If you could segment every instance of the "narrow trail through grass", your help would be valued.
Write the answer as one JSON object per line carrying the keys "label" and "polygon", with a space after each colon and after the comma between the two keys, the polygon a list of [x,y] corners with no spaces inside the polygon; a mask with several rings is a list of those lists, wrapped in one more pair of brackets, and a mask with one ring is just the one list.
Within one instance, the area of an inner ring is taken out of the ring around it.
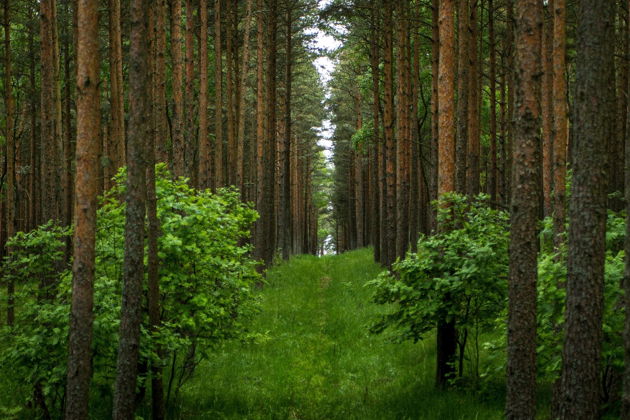
{"label": "narrow trail through grass", "polygon": [[391,344],[384,337],[368,334],[367,326],[383,308],[370,302],[371,291],[363,285],[382,270],[373,263],[370,250],[360,250],[342,255],[322,257],[300,256],[275,268],[268,274],[268,283],[261,292],[262,310],[254,322],[253,331],[261,335],[255,343],[228,343],[216,350],[198,369],[194,379],[182,390],[177,417],[189,419],[485,419],[502,419],[502,402],[492,399],[485,401],[477,396],[457,391],[441,392],[434,389],[434,339],[418,343]]}

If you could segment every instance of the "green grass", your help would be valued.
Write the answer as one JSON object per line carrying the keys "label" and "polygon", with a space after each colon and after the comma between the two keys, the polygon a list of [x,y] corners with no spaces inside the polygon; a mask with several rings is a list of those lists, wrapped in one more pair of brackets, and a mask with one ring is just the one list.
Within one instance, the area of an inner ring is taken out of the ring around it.
{"label": "green grass", "polygon": [[434,375],[435,339],[431,338],[419,343],[390,343],[382,336],[369,335],[367,326],[383,308],[370,302],[371,291],[363,285],[378,274],[381,268],[373,263],[370,250],[361,250],[338,256],[317,257],[301,256],[272,269],[268,276],[268,285],[261,291],[262,311],[251,328],[263,337],[255,343],[226,343],[199,367],[195,376],[184,388],[177,405],[171,414],[178,418],[195,419],[479,419],[502,419],[503,403],[501,395],[483,399],[476,394],[459,391],[440,392],[434,389]]}

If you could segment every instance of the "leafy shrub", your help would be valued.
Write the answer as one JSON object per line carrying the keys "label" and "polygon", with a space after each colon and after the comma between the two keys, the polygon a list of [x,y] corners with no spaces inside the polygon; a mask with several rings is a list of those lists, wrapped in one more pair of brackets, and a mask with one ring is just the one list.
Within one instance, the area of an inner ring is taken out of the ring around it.
{"label": "leafy shrub", "polygon": [[[566,283],[567,273],[566,259],[567,251],[565,244],[558,250],[554,250],[552,242],[552,220],[548,218],[543,221],[541,235],[541,250],[538,261],[537,304],[537,329],[538,339],[537,352],[538,378],[540,382],[551,383],[559,378],[561,372],[564,319],[566,299],[566,289],[562,286]],[[602,368],[603,398],[607,401],[614,400],[619,385],[620,375],[623,369],[623,349],[622,334],[624,321],[622,280],[624,272],[624,257],[623,244],[625,237],[625,215],[609,212],[607,222],[605,269],[602,357]],[[504,376],[506,363],[504,350],[507,342],[507,333],[506,326],[507,312],[503,311],[495,320],[496,330],[500,332],[500,336],[486,343],[485,347],[495,355],[495,365],[484,374],[491,376]]]}
{"label": "leafy shrub", "polygon": [[[195,191],[183,179],[173,180],[163,164],[157,170],[158,217],[161,227],[158,248],[160,263],[160,286],[163,324],[157,333],[149,334],[148,319],[144,321],[140,348],[142,364],[171,362],[170,374],[176,387],[190,377],[197,363],[213,345],[227,339],[242,339],[247,337],[246,320],[257,308],[252,288],[260,278],[256,271],[256,263],[249,258],[250,247],[242,244],[258,214],[250,206],[241,203],[238,192],[226,189],[214,194],[208,191]],[[35,401],[43,409],[59,412],[64,389],[71,288],[71,275],[67,270],[56,274],[55,299],[43,300],[33,298],[37,280],[47,268],[58,266],[57,260],[63,257],[61,246],[66,231],[46,225],[30,233],[17,235],[14,240],[20,244],[4,263],[9,268],[19,265],[20,270],[8,269],[3,273],[23,285],[17,309],[18,319],[13,329],[5,328],[1,331],[0,369],[6,374],[9,370],[14,381],[27,383],[32,390],[22,397],[27,402],[37,398],[31,392],[40,387],[44,403]],[[125,173],[122,169],[116,178],[116,186],[105,194],[98,215],[96,270],[94,307],[93,376],[94,392],[102,396],[110,394],[115,372],[122,287],[122,270],[124,254],[125,205],[120,198],[124,195]],[[40,249],[57,250],[43,254]]]}
{"label": "leafy shrub", "polygon": [[460,353],[460,376],[463,368],[464,352],[471,332],[476,339],[480,331],[491,325],[496,316],[505,306],[508,270],[508,214],[490,207],[486,196],[482,195],[470,201],[465,197],[455,194],[447,194],[437,203],[439,223],[443,230],[432,236],[419,238],[417,253],[408,253],[405,259],[396,262],[393,266],[393,272],[385,272],[369,283],[375,290],[373,301],[380,304],[394,304],[393,308],[371,327],[372,332],[379,333],[388,328],[393,328],[397,339],[419,341],[442,319],[453,321],[457,327]]}

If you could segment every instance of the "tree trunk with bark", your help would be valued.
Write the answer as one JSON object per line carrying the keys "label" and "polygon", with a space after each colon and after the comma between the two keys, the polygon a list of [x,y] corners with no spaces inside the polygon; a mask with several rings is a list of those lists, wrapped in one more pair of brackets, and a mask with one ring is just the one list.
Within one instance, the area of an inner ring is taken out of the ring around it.
{"label": "tree trunk with bark", "polygon": [[469,53],[469,0],[459,0],[458,5],[458,48],[457,52],[458,56],[457,67],[457,119],[457,123],[455,181],[455,190],[460,193],[466,193],[467,153],[468,151],[468,113],[470,88]]}
{"label": "tree trunk with bark", "polygon": [[544,16],[542,50],[541,48],[543,70],[541,96],[542,118],[542,132],[543,144],[542,148],[543,162],[542,170],[543,190],[543,213],[545,217],[553,215],[552,181],[554,174],[552,169],[553,155],[553,125],[554,121],[553,106],[553,59],[554,15],[553,0],[549,0],[545,8],[546,12]]}
{"label": "tree trunk with bark", "polygon": [[121,20],[121,10],[120,0],[109,0],[109,44],[110,86],[111,117],[108,140],[108,144],[107,157],[108,161],[105,176],[106,177],[105,184],[108,189],[113,185],[111,179],[119,168],[124,165],[125,159],[125,132],[124,109],[122,55]]}
{"label": "tree trunk with bark", "polygon": [[100,78],[98,23],[98,2],[94,0],[80,0],[78,4],[77,83],[77,125],[75,203],[72,300],[69,342],[65,415],[65,419],[83,419],[88,417],[89,389],[91,374],[92,353],[93,289],[95,266],[96,219],[98,184],[98,153],[100,141],[100,94],[99,90]]}
{"label": "tree trunk with bark", "polygon": [[222,73],[222,43],[221,6],[222,0],[214,0],[214,23],[215,35],[214,39],[215,69],[215,146],[214,167],[215,171],[214,176],[214,187],[218,188],[225,185],[224,161],[223,132],[223,93],[222,82],[223,78]]}
{"label": "tree trunk with bark", "polygon": [[385,139],[384,163],[385,167],[385,186],[384,226],[385,244],[381,251],[385,251],[384,262],[386,266],[390,266],[395,261],[396,255],[396,152],[394,133],[394,99],[393,26],[393,0],[384,0],[384,23],[383,27],[384,37],[384,115],[383,119]]}
{"label": "tree trunk with bark", "polygon": [[566,0],[554,0],[553,51],[553,151],[553,171],[554,175],[553,188],[554,203],[553,208],[554,242],[556,248],[564,241],[562,236],[565,231],[566,181],[567,149],[568,127],[567,85],[565,77],[566,73]]}
{"label": "tree trunk with bark", "polygon": [[[455,163],[456,135],[453,123],[455,119],[455,58],[454,21],[455,7],[454,0],[440,0],[439,7],[439,39],[438,98],[438,146],[438,196],[455,191],[456,183]],[[443,319],[438,322],[437,335],[436,385],[440,388],[445,388],[455,372],[454,365],[457,341],[457,336],[454,321]]]}
{"label": "tree trunk with bark", "polygon": [[183,82],[184,72],[184,66],[182,52],[182,13],[181,0],[171,0],[171,43],[172,77],[173,112],[172,121],[172,168],[175,176],[185,176],[184,104],[184,86]]}
{"label": "tree trunk with bark", "polygon": [[[5,227],[7,240],[15,234],[16,189],[15,180],[15,153],[16,149],[14,132],[15,102],[13,91],[11,47],[11,4],[10,0],[5,0],[3,9],[4,15],[4,84],[5,116],[6,126],[5,124],[6,172],[7,176],[6,195]],[[9,279],[7,283],[7,325],[11,327],[14,323],[15,314],[14,300],[15,286],[13,280]],[[9,253],[10,249],[5,252]]]}
{"label": "tree trunk with bark", "polygon": [[541,149],[540,126],[540,93],[542,18],[542,5],[539,0],[519,0],[515,3],[516,19],[516,31],[515,106],[513,160],[513,183],[511,209],[510,271],[508,286],[509,303],[508,308],[508,353],[506,419],[527,419],[535,417],[536,401],[536,296],[538,239],[538,218],[540,206],[540,177]]}
{"label": "tree trunk with bark", "polygon": [[199,7],[200,30],[199,57],[200,66],[199,70],[200,76],[199,99],[199,108],[198,153],[198,173],[197,178],[199,187],[204,189],[210,187],[211,176],[210,171],[210,161],[211,157],[210,152],[210,146],[208,134],[208,35],[208,27],[207,0],[199,0]]}
{"label": "tree trunk with bark", "polygon": [[[140,326],[142,318],[142,306],[144,271],[144,226],[146,210],[146,140],[151,134],[151,111],[149,53],[149,39],[147,11],[148,2],[144,0],[133,0],[131,12],[131,29],[129,63],[129,99],[130,97],[127,160],[125,248],[123,271],[123,288],[117,369],[114,398],[113,418],[117,420],[134,418],[136,383],[138,368],[140,337]],[[176,19],[174,27],[180,22]]]}
{"label": "tree trunk with bark", "polygon": [[[574,114],[575,133],[573,153],[573,178],[569,210],[570,219],[567,270],[567,293],[565,335],[561,384],[560,419],[598,418],[600,397],[600,373],[602,326],[607,194],[607,163],[606,144],[609,133],[610,116],[607,96],[601,94],[608,88],[610,74],[614,69],[614,48],[611,42],[614,32],[614,2],[601,2],[593,0],[579,0],[578,5],[578,18],[576,44],[576,88]],[[563,5],[556,0],[556,8]]]}

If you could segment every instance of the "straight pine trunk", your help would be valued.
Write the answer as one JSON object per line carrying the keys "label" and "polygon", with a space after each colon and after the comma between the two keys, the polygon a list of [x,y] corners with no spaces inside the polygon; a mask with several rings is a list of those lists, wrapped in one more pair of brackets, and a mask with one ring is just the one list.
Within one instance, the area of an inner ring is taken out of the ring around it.
{"label": "straight pine trunk", "polygon": [[[439,40],[438,97],[438,132],[439,136],[438,143],[439,147],[438,152],[438,196],[455,191],[456,183],[455,163],[456,135],[453,123],[455,119],[455,57],[454,26],[455,4],[454,0],[440,0],[438,20],[439,30]],[[455,372],[454,364],[456,349],[456,330],[453,321],[443,319],[438,322],[437,331],[436,385],[440,388],[445,388]]]}
{"label": "straight pine trunk", "polygon": [[181,0],[171,0],[171,48],[172,70],[173,111],[172,124],[173,128],[172,143],[172,168],[175,176],[185,176],[185,151],[184,128],[184,103],[183,90],[184,92],[183,78],[184,66],[182,54],[182,15]]}
{"label": "straight pine trunk", "polygon": [[200,30],[199,57],[200,65],[199,110],[198,151],[199,151],[198,164],[198,173],[197,178],[199,187],[203,189],[211,187],[210,158],[210,146],[208,132],[208,33],[207,0],[199,0],[199,7]]}
{"label": "straight pine trunk", "polygon": [[568,126],[567,85],[565,77],[566,71],[566,0],[554,0],[553,51],[553,151],[553,195],[554,199],[553,208],[554,243],[558,248],[563,241],[563,233],[565,232],[566,180],[567,150]]}
{"label": "straight pine trunk", "polygon": [[142,306],[144,271],[144,229],[146,209],[146,140],[151,134],[151,111],[149,54],[149,41],[147,10],[148,2],[144,0],[133,0],[131,12],[131,30],[129,60],[129,119],[127,159],[125,250],[123,270],[123,287],[117,368],[114,397],[113,418],[117,420],[134,419],[136,382],[138,369],[140,338],[140,326],[142,318]]}
{"label": "straight pine trunk", "polygon": [[515,98],[514,143],[513,153],[514,173],[511,205],[510,268],[508,287],[509,302],[508,307],[508,349],[506,419],[534,419],[536,409],[536,294],[538,239],[538,218],[540,207],[541,147],[540,126],[540,75],[542,68],[540,47],[542,35],[542,3],[538,0],[517,0],[515,4],[516,13],[515,32],[516,37]]}
{"label": "straight pine trunk", "polygon": [[123,80],[121,24],[121,9],[120,0],[109,0],[109,43],[110,87],[111,118],[109,131],[107,153],[108,163],[105,184],[108,189],[112,186],[111,177],[115,176],[117,169],[124,165],[125,159],[125,134]]}
{"label": "straight pine trunk", "polygon": [[98,20],[98,0],[80,0],[78,4],[77,81],[77,129],[76,162],[77,173],[75,183],[73,273],[72,293],[65,412],[65,419],[84,419],[88,417],[89,396],[92,356],[93,289],[95,269],[95,252],[97,195],[99,187],[98,172],[98,153],[100,141],[100,76]]}
{"label": "straight pine trunk", "polygon": [[[570,219],[567,268],[567,289],[565,335],[561,384],[560,419],[598,418],[600,398],[601,356],[605,246],[607,191],[607,161],[606,145],[609,134],[610,120],[615,117],[609,113],[609,97],[604,94],[610,82],[610,76],[614,69],[614,48],[611,42],[614,32],[614,2],[601,2],[593,0],[579,0],[578,5],[578,19],[576,37],[576,90],[574,112],[575,133],[573,151],[573,178],[569,210]],[[564,4],[556,0],[556,10]]]}

